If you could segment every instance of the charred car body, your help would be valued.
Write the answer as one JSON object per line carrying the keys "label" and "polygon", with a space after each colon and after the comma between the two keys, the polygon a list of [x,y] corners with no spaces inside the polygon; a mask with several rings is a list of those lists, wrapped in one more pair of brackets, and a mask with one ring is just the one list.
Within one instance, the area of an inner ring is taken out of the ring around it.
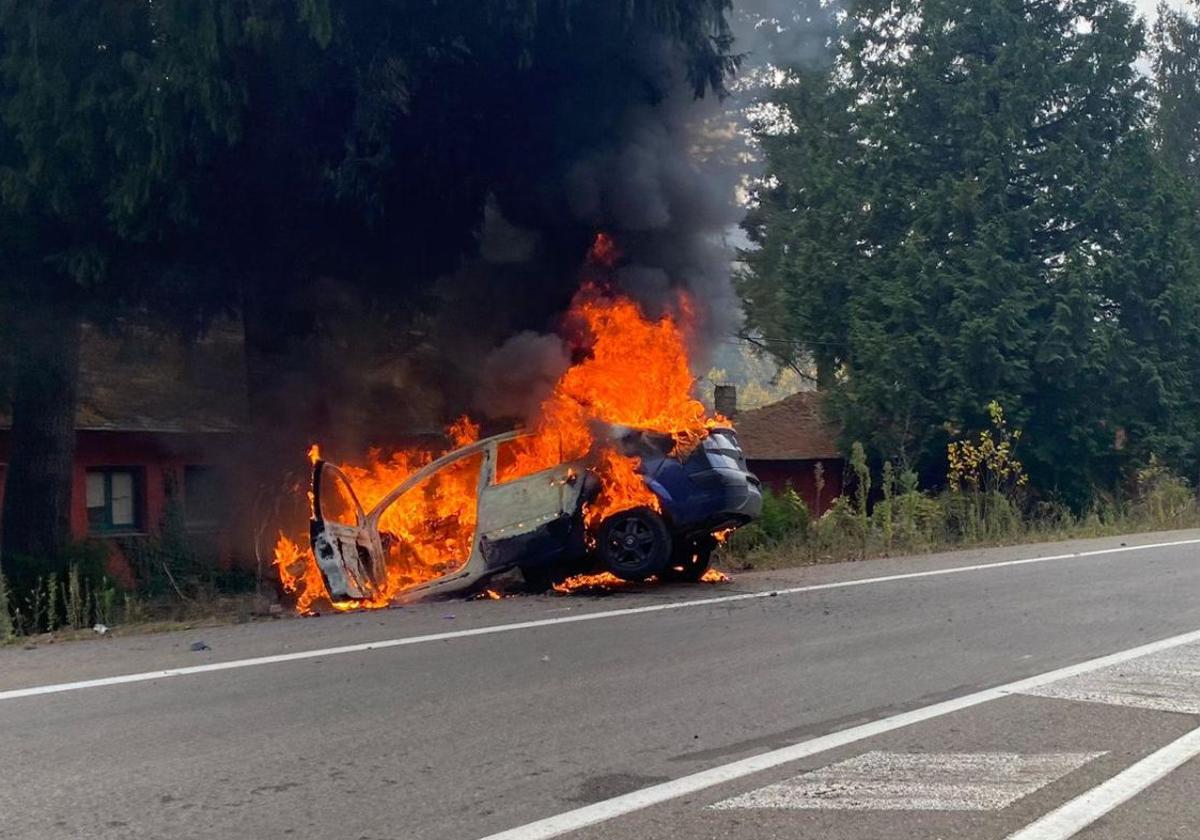
{"label": "charred car body", "polygon": [[[617,437],[623,454],[636,457],[641,477],[658,500],[660,511],[645,506],[617,512],[598,524],[591,548],[584,527],[584,507],[599,491],[599,480],[580,462],[569,462],[511,480],[497,480],[505,446],[521,441],[522,432],[488,438],[446,454],[408,477],[367,512],[362,508],[347,476],[337,467],[319,459],[313,469],[311,546],[327,589],[334,601],[377,599],[387,578],[389,551],[398,539],[380,526],[390,506],[442,471],[477,466],[475,528],[460,564],[437,577],[405,587],[393,596],[406,598],[468,591],[495,575],[518,568],[534,588],[546,588],[555,578],[590,569],[606,569],[622,579],[638,581],[654,576],[698,580],[708,568],[716,533],[745,524],[758,516],[763,506],[759,481],[749,472],[734,430],[712,428],[699,444],[683,456],[671,454],[676,442],[671,437],[629,430]],[[331,521],[321,500],[333,483],[340,483],[353,511],[354,523]]]}

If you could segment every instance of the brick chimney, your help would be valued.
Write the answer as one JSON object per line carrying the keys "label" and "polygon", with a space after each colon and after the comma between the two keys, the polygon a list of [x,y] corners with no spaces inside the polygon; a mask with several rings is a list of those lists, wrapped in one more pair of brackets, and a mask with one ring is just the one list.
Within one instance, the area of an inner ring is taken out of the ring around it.
{"label": "brick chimney", "polygon": [[714,408],[717,413],[731,420],[736,419],[737,411],[737,389],[735,385],[716,385],[714,391]]}

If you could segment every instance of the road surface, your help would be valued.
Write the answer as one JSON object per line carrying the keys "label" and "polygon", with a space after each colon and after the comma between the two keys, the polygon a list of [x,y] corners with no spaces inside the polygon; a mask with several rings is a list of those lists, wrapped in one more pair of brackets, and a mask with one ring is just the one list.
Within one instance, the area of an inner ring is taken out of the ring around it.
{"label": "road surface", "polygon": [[1200,734],[1200,531],[1171,533],[744,574],[726,586],[679,586],[594,598],[528,597],[496,602],[443,602],[367,615],[336,616],[0,651],[0,838],[536,838],[814,838],[844,840],[879,838],[1200,838]]}

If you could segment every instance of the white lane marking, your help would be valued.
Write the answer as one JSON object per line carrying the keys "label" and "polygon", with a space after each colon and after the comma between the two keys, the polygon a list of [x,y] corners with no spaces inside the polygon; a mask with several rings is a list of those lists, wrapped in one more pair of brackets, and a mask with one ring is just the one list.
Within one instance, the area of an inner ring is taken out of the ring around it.
{"label": "white lane marking", "polygon": [[496,634],[559,625],[746,601],[940,576],[996,569],[1061,560],[1075,559],[1122,553],[1200,544],[1200,539],[1188,539],[988,563],[756,592],[541,619],[387,640],[168,669],[0,691],[0,701],[185,676],[264,665],[270,665],[440,641]]}
{"label": "white lane marking", "polygon": [[1025,754],[1003,752],[981,753],[904,753],[873,751],[710,805],[710,809],[889,810],[975,811],[1000,810],[1105,754],[1101,752]]}
{"label": "white lane marking", "polygon": [[1033,823],[1009,836],[1008,840],[1066,840],[1170,773],[1200,753],[1200,729],[1196,729],[1141,760],[1102,784],[1072,800]]}
{"label": "white lane marking", "polygon": [[569,811],[486,837],[481,840],[545,840],[735,780],[918,723],[937,718],[1053,682],[1187,644],[1200,642],[1200,630],[1197,630],[970,694],[794,744]]}
{"label": "white lane marking", "polygon": [[1145,659],[1116,668],[1104,669],[1030,691],[1029,695],[1082,702],[1089,702],[1200,715],[1200,648],[1184,647],[1161,656]]}

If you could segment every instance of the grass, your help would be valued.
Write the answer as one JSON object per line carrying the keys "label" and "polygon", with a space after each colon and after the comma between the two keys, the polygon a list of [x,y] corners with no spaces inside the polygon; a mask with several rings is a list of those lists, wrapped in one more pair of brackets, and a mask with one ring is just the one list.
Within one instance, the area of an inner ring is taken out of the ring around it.
{"label": "grass", "polygon": [[[28,647],[59,642],[99,637],[94,624],[105,624],[105,636],[124,636],[183,630],[281,618],[290,613],[262,596],[251,593],[235,594],[216,594],[182,600],[175,596],[146,599],[127,594],[107,608],[109,620],[75,626],[71,621],[52,630],[20,629],[12,624],[11,617],[7,626],[0,611],[0,645],[22,645]],[[104,617],[105,606],[102,597],[92,617]]]}
{"label": "grass", "polygon": [[1124,504],[1098,507],[1079,517],[1060,505],[1041,503],[1024,512],[1010,497],[949,493],[933,496],[913,491],[890,497],[876,504],[869,516],[847,499],[838,499],[822,518],[813,521],[795,493],[767,494],[762,520],[738,531],[723,550],[719,562],[728,570],[777,569],[972,548],[1038,543],[1200,527],[1200,507],[1192,491],[1181,479],[1159,475],[1142,487],[1138,499]]}

